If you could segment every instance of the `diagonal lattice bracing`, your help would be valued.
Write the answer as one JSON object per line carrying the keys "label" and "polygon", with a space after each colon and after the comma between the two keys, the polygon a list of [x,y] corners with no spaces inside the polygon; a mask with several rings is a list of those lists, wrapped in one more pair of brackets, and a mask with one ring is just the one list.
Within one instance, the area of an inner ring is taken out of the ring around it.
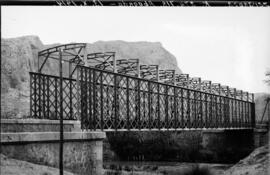
{"label": "diagonal lattice bracing", "polygon": [[[30,113],[33,118],[56,119],[60,119],[60,104],[63,104],[63,117],[67,120],[81,119],[82,129],[99,130],[166,130],[189,129],[209,129],[228,128],[235,129],[252,128],[255,122],[254,105],[254,96],[246,92],[208,81],[201,80],[201,78],[191,77],[187,74],[178,74],[173,70],[159,70],[158,65],[140,65],[139,59],[125,59],[117,60],[114,52],[97,53],[89,54],[86,51],[86,44],[76,44],[62,45],[39,52],[39,73],[30,73]],[[59,52],[61,50],[64,62],[69,64],[63,68],[68,68],[68,74],[64,78],[62,83],[63,89],[60,91],[60,81],[58,76],[42,74],[47,70],[43,68],[49,58],[59,62]],[[60,95],[63,95],[63,101],[60,103]]]}

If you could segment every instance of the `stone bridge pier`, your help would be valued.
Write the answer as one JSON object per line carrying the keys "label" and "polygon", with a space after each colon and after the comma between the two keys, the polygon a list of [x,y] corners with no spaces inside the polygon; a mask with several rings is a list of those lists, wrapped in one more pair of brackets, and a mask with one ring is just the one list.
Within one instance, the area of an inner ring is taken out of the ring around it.
{"label": "stone bridge pier", "polygon": [[[47,120],[17,120],[1,120],[1,153],[11,158],[22,160],[37,164],[46,165],[52,167],[58,168],[59,164],[59,121]],[[106,136],[105,132],[82,132],[80,129],[80,123],[76,121],[64,121],[64,134],[63,159],[64,171],[68,171],[76,174],[85,175],[99,175],[103,173],[103,140]]]}

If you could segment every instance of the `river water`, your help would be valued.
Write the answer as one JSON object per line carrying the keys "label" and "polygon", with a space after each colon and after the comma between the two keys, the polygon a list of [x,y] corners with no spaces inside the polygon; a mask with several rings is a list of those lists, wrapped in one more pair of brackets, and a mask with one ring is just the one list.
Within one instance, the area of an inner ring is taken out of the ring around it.
{"label": "river water", "polygon": [[192,163],[170,162],[141,162],[119,161],[116,161],[112,162],[104,162],[103,166],[105,171],[104,175],[184,175],[188,172],[190,172],[193,168],[193,171],[196,167],[202,170],[209,171],[214,175],[223,175],[223,172],[232,166],[232,164],[224,164],[202,163]]}

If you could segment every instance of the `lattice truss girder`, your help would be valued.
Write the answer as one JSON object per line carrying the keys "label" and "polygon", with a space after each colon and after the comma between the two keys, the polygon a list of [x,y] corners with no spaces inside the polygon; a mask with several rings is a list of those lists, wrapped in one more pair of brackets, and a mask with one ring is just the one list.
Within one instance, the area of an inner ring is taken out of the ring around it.
{"label": "lattice truss girder", "polygon": [[141,65],[139,59],[116,59],[115,52],[103,52],[87,54],[86,45],[85,43],[75,43],[73,44],[62,45],[47,49],[39,52],[39,70],[40,73],[48,58],[59,59],[59,50],[63,51],[62,52],[63,62],[69,63],[69,76],[72,77],[76,68],[76,65],[83,65],[97,68],[103,70],[107,70],[112,71],[123,74],[126,74],[156,81],[188,88],[201,91],[220,95],[230,97],[252,101],[254,97],[247,92],[244,92],[234,89],[215,83],[211,83],[211,81],[204,81],[197,77],[189,77],[189,74],[176,74],[175,70],[160,70],[158,65]]}
{"label": "lattice truss girder", "polygon": [[85,44],[72,44],[59,46],[39,52],[39,73],[30,73],[30,89],[31,117],[40,118],[59,119],[60,115],[59,105],[60,103],[60,77],[42,74],[42,69],[46,63],[46,59],[52,58],[58,60],[61,56],[64,63],[68,63],[71,75],[77,70],[76,79],[64,77],[63,82],[63,115],[64,119],[81,119],[83,129],[99,129],[103,130],[126,129],[150,129],[203,128],[252,127],[253,123],[252,118],[254,109],[252,104],[253,96],[246,92],[201,79],[197,77],[191,77],[187,74],[178,74],[173,70],[160,70],[158,65],[141,65],[138,59],[116,60],[114,52],[86,54]]}
{"label": "lattice truss girder", "polygon": [[[59,109],[60,99],[59,101],[60,93],[59,83],[60,83],[59,77],[35,73],[30,73],[30,99],[31,107],[30,111],[31,115],[35,118],[58,119],[59,119],[59,113],[60,113]],[[63,78],[63,118],[67,120],[72,120],[77,119],[77,108],[78,110],[77,101],[78,103],[76,92],[77,94],[77,89],[76,82],[72,79]]]}
{"label": "lattice truss girder", "polygon": [[[184,128],[241,128],[252,127],[251,114],[251,102],[240,100],[230,97],[222,96],[218,94],[212,94],[188,88],[184,88],[163,83],[147,80],[136,78],[138,77],[127,76],[97,69],[92,69],[84,67],[80,67],[82,71],[80,77],[80,88],[87,98],[81,103],[82,114],[87,114],[83,111],[90,111],[85,108],[94,108],[94,111],[84,116],[83,128],[88,129],[118,130],[143,129],[161,129]],[[85,88],[89,93],[84,92]],[[91,107],[87,106],[88,103]]]}
{"label": "lattice truss girder", "polygon": [[211,81],[202,81],[201,78],[195,77],[191,77],[187,74],[176,74],[174,70],[159,70],[159,65],[140,65],[139,59],[121,59],[119,60],[115,59],[115,52],[106,52],[104,53],[98,53],[88,54],[88,57],[87,57],[89,65],[90,66],[104,70],[114,71],[118,73],[126,74],[139,77],[170,84],[175,84],[175,85],[211,93],[224,95],[225,96],[229,96],[239,98],[239,99],[244,98],[251,100],[251,95],[248,99],[248,93],[243,93],[241,98],[241,93],[234,94],[229,90],[227,86],[219,85],[221,84],[211,83]]}

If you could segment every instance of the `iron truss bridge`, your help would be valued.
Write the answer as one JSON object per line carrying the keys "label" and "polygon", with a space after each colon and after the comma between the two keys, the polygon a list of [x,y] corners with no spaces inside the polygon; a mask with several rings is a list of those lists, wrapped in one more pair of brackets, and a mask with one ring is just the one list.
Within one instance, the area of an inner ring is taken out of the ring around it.
{"label": "iron truss bridge", "polygon": [[116,59],[115,52],[95,53],[88,53],[86,47],[86,43],[74,43],[72,44],[62,45],[50,48],[39,52],[38,57],[38,67],[37,72],[30,72],[30,113],[32,118],[49,119],[60,119],[60,113],[64,120],[81,120],[82,129],[91,130],[117,131],[136,130],[174,130],[197,129],[252,129],[255,125],[255,112],[254,95],[247,92],[196,78],[189,77],[189,74],[177,74],[175,70],[160,70],[158,65],[146,65],[140,64],[140,59]]}

